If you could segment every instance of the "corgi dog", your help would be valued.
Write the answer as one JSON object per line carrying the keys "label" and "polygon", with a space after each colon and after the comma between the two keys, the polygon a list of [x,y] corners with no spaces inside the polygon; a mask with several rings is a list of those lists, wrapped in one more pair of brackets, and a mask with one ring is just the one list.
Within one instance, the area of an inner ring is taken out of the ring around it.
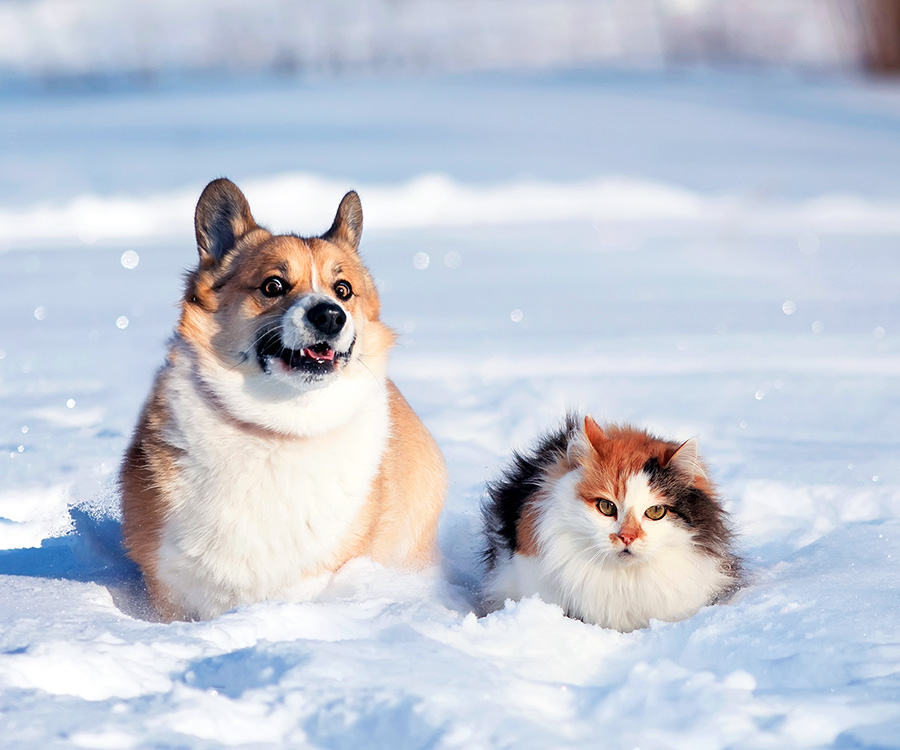
{"label": "corgi dog", "polygon": [[740,561],[731,548],[733,538],[725,513],[698,453],[695,438],[679,445],[634,428],[611,426],[602,428],[592,419],[569,416],[562,428],[542,438],[533,450],[515,455],[512,465],[501,479],[488,485],[488,496],[482,508],[486,534],[484,600],[487,611],[503,606],[505,600],[538,595],[542,600],[560,605],[570,617],[624,632],[647,627],[652,619],[675,621],[686,618],[735,589],[740,577]]}
{"label": "corgi dog", "polygon": [[335,571],[352,558],[366,556],[386,566],[413,567],[428,565],[436,551],[436,529],[448,482],[443,457],[432,437],[386,374],[388,353],[395,336],[379,319],[379,300],[373,280],[358,254],[363,214],[357,193],[349,192],[341,202],[330,230],[315,238],[272,234],[255,222],[244,194],[230,180],[218,179],[206,186],[195,209],[195,228],[200,263],[188,276],[179,321],[125,457],[120,473],[124,545],[142,570],[151,602],[160,619],[209,619],[239,605],[300,595],[311,580]]}

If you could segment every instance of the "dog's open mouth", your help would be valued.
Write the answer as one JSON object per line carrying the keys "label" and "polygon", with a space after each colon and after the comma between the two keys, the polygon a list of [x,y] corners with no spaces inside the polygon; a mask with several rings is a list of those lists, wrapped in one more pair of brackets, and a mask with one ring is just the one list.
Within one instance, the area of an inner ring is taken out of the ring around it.
{"label": "dog's open mouth", "polygon": [[[314,360],[318,364],[323,364],[327,362],[332,362],[335,358],[335,351],[325,342],[316,344],[311,347],[304,348],[301,353],[301,357],[307,357]],[[292,367],[292,363],[297,354],[296,350],[290,350],[290,360],[284,360]]]}
{"label": "dog's open mouth", "polygon": [[303,373],[324,375],[334,370],[340,356],[327,342],[320,342],[304,348],[292,349],[285,347],[276,332],[270,332],[262,337],[257,345],[257,357],[263,370],[269,371],[270,363],[273,359],[279,360],[291,371]]}

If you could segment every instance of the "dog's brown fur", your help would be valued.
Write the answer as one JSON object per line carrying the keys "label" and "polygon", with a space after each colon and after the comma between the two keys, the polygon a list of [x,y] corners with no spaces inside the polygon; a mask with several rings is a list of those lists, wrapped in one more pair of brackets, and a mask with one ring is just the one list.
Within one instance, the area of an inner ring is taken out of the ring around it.
{"label": "dog's brown fur", "polygon": [[[436,443],[393,383],[385,375],[387,353],[394,341],[393,333],[379,320],[379,302],[373,281],[357,253],[363,218],[356,193],[349,193],[340,206],[332,228],[321,237],[305,239],[289,235],[274,236],[256,224],[242,193],[226,179],[209,184],[199,201],[195,218],[200,262],[188,278],[180,318],[165,367],[158,376],[122,465],[121,476],[124,540],[130,555],[141,567],[153,605],[163,619],[210,617],[229,604],[192,608],[159,569],[164,536],[192,532],[200,521],[186,521],[182,509],[198,495],[208,502],[203,484],[192,479],[206,458],[200,453],[219,439],[218,433],[193,436],[193,414],[183,413],[185,398],[203,419],[213,420],[224,442],[253,451],[279,456],[324,438],[284,420],[279,412],[273,419],[256,418],[252,402],[248,414],[232,407],[229,392],[218,389],[225,378],[261,378],[261,366],[247,349],[259,327],[279,322],[304,295],[323,292],[346,310],[356,329],[355,348],[337,378],[376,378],[387,401],[388,425],[386,443],[364,504],[326,554],[296,575],[303,577],[336,570],[354,557],[367,556],[385,565],[417,567],[431,562],[436,552],[436,528],[446,489],[446,468]],[[290,283],[290,292],[272,300],[260,293],[260,285],[275,274]],[[355,415],[328,432],[364,442],[354,431]],[[352,298],[339,300],[332,288],[339,278],[352,284]],[[248,602],[236,585],[231,606]],[[239,530],[228,544],[239,545]],[[232,498],[229,508],[243,507]]]}

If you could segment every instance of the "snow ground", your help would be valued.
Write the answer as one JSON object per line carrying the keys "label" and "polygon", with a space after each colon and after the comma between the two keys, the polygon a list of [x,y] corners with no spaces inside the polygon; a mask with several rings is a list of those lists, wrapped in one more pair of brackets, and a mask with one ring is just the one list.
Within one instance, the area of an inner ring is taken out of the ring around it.
{"label": "snow ground", "polygon": [[[578,74],[341,81],[311,85],[266,81],[47,97],[9,93],[0,101],[0,289],[0,462],[0,732],[4,747],[630,748],[900,748],[900,388],[900,88],[888,84],[725,75]],[[317,601],[248,606],[211,622],[165,625],[148,621],[139,580],[119,550],[113,475],[175,319],[181,272],[194,261],[190,213],[204,181],[225,173],[246,187],[257,218],[279,230],[322,231],[345,189],[359,188],[368,222],[362,249],[382,288],[385,319],[401,333],[391,373],[438,440],[448,460],[452,484],[441,528],[443,570],[402,575],[361,562],[348,566]],[[753,580],[730,605],[706,609],[687,621],[623,635],[565,619],[557,608],[530,599],[481,619],[472,614],[480,492],[510,453],[574,405],[601,419],[632,421],[676,438],[697,435],[734,517]]]}

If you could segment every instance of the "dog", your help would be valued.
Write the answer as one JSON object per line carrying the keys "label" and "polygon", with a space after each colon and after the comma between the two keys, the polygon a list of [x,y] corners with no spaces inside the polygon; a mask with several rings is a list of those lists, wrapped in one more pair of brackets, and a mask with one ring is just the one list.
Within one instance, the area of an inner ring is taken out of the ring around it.
{"label": "dog", "polygon": [[317,238],[272,234],[255,222],[244,194],[229,179],[216,179],[205,188],[195,210],[195,229],[200,263],[187,277],[180,319],[124,459],[120,474],[124,545],[130,557],[140,566],[152,606],[162,621],[210,619],[242,604],[297,597],[311,581],[362,555],[390,567],[418,568],[430,564],[436,553],[436,530],[447,487],[445,463],[437,444],[385,372],[395,334],[379,319],[380,302],[373,280],[358,254],[363,214],[357,193],[346,193],[329,230]]}

